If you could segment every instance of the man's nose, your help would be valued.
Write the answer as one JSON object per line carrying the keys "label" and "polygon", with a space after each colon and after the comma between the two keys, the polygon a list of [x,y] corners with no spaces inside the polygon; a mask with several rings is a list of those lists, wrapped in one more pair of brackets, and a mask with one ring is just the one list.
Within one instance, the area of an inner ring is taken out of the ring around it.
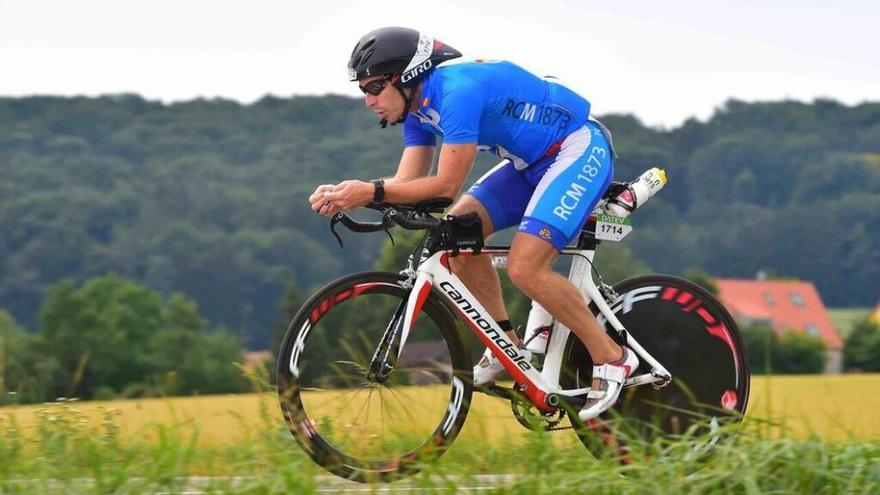
{"label": "man's nose", "polygon": [[378,99],[377,97],[367,93],[364,97],[366,106],[367,106],[371,108],[377,103]]}

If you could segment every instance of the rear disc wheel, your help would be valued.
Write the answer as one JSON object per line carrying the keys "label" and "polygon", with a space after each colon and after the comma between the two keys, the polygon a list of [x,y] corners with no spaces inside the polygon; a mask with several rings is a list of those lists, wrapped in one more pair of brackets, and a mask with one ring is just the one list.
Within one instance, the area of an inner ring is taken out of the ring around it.
{"label": "rear disc wheel", "polygon": [[[587,448],[597,456],[610,454],[624,455],[634,442],[652,442],[660,436],[667,439],[704,438],[707,450],[719,439],[711,433],[725,424],[741,420],[748,402],[750,375],[743,342],[735,322],[720,302],[705,289],[687,280],[669,276],[654,275],[624,280],[613,287],[619,296],[610,306],[630,335],[672,374],[672,382],[659,389],[644,385],[624,389],[616,406],[587,425],[578,425],[578,436]],[[565,367],[561,379],[563,388],[590,387],[593,362],[581,342],[572,333],[566,346]],[[650,372],[650,367],[642,360],[634,375]],[[616,333],[602,316],[598,318],[612,337],[617,338]],[[590,308],[598,314],[594,305]]]}

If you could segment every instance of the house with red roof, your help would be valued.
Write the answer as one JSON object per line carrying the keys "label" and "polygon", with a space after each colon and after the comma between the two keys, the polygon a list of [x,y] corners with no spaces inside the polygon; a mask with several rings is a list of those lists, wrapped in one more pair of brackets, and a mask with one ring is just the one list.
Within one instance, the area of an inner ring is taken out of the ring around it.
{"label": "house with red roof", "polygon": [[840,373],[842,369],[842,359],[843,343],[814,285],[806,281],[774,280],[751,280],[717,279],[716,283],[719,291],[719,298],[735,319],[742,325],[764,324],[774,328],[777,333],[788,331],[802,332],[822,338],[828,351],[828,359],[824,373]]}

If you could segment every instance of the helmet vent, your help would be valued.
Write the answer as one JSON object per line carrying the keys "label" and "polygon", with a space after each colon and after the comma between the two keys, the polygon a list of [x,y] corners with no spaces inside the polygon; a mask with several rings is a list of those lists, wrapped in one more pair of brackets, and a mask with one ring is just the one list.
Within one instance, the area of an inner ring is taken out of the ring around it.
{"label": "helmet vent", "polygon": [[370,49],[365,51],[362,56],[358,63],[358,65],[366,65],[369,59],[371,58],[375,51],[374,49],[370,48]]}

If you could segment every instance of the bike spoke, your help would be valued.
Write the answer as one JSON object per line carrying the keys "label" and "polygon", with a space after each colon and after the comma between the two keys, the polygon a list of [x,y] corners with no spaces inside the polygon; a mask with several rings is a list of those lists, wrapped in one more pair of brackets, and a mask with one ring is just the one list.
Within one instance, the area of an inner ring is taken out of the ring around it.
{"label": "bike spoke", "polygon": [[363,389],[352,388],[354,389],[345,389],[341,396],[333,396],[338,392],[335,390],[327,390],[320,393],[330,395],[330,398],[317,404],[307,406],[306,410],[319,411],[325,406],[331,403],[339,403],[339,407],[335,410],[334,415],[336,415],[348,404],[353,403],[353,399],[349,400],[342,400],[357,393]]}
{"label": "bike spoke", "polygon": [[388,390],[392,396],[400,404],[401,408],[408,417],[410,421],[414,424],[418,424],[418,422],[411,412],[412,408],[407,406],[409,405],[412,406],[414,401],[409,401],[405,403],[399,396],[397,391],[389,388]]}

